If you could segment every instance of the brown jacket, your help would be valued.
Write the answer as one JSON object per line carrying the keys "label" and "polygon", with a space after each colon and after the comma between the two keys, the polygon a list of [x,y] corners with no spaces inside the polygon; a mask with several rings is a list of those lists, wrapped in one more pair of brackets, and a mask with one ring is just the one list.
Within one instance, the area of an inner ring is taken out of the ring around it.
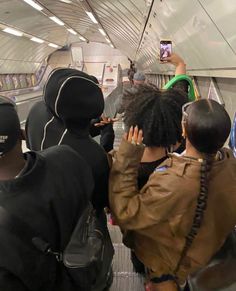
{"label": "brown jacket", "polygon": [[[180,257],[185,241],[185,237],[191,228],[200,187],[200,162],[186,157],[173,155],[161,164],[150,177],[148,183],[139,191],[137,187],[137,170],[144,150],[143,146],[135,146],[123,140],[115,157],[110,176],[110,207],[118,223],[122,229],[132,231],[133,247],[138,258],[158,276],[165,274],[172,274]],[[205,212],[202,225],[178,273],[180,281],[185,280],[188,274],[204,266],[222,245],[236,223],[236,161],[230,150],[223,149],[224,157],[221,161],[214,161],[210,174],[207,208]]]}

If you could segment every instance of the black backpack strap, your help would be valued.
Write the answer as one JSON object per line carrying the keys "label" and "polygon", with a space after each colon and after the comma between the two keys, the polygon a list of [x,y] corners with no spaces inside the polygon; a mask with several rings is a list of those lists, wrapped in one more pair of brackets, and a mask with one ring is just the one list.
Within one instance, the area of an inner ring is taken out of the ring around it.
{"label": "black backpack strap", "polygon": [[0,227],[7,229],[10,233],[17,237],[27,246],[34,248],[36,247],[39,250],[45,253],[50,253],[50,247],[49,243],[45,242],[36,231],[32,229],[30,225],[18,217],[14,215],[9,213],[4,207],[0,206]]}

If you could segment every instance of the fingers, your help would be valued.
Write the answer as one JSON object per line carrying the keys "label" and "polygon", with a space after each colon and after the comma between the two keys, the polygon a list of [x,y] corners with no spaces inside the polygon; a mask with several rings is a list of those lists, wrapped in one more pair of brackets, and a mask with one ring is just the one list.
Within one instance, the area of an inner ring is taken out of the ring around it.
{"label": "fingers", "polygon": [[94,126],[97,127],[101,127],[105,125],[105,124],[101,122],[99,123],[95,123]]}
{"label": "fingers", "polygon": [[131,143],[135,145],[139,145],[142,144],[143,137],[143,133],[141,129],[140,131],[138,128],[138,126],[132,127],[134,126],[131,126],[129,132],[124,135],[124,139]]}
{"label": "fingers", "polygon": [[131,126],[129,132],[128,133],[128,137],[127,141],[131,143],[132,142],[133,132],[134,131],[133,126]]}
{"label": "fingers", "polygon": [[134,129],[132,140],[133,145],[134,144],[137,144],[138,134],[138,130],[139,132],[137,124]]}
{"label": "fingers", "polygon": [[143,138],[143,132],[144,131],[140,130],[138,131],[137,144],[138,145],[142,144]]}

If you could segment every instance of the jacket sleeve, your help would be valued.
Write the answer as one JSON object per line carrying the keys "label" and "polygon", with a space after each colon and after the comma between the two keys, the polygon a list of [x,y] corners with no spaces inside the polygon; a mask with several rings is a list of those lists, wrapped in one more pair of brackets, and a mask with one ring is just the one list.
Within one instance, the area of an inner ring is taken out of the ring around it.
{"label": "jacket sleeve", "polygon": [[0,290],[9,291],[29,291],[29,289],[25,287],[25,286],[19,279],[9,272],[2,268],[0,268]]}
{"label": "jacket sleeve", "polygon": [[[165,185],[166,177],[160,176],[156,173],[150,176],[148,183],[139,191],[137,185],[138,168],[143,152],[143,146],[135,146],[123,140],[118,151],[115,156],[115,160],[112,167],[110,175],[109,196],[111,209],[118,223],[123,229],[136,230],[151,226],[158,223],[161,220],[165,220],[173,204],[170,201],[171,194],[163,185]],[[164,183],[159,183],[158,181],[164,178]]]}
{"label": "jacket sleeve", "polygon": [[189,86],[187,81],[183,80],[176,82],[175,86],[174,84],[173,87],[175,89],[177,89],[182,91],[186,93],[188,93],[188,90]]}

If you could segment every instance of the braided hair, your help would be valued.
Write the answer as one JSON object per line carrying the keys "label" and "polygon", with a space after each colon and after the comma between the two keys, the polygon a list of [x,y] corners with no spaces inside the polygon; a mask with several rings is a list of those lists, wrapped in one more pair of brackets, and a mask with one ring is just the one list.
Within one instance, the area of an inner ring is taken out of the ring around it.
{"label": "braided hair", "polygon": [[146,146],[168,147],[182,141],[182,134],[181,121],[182,113],[181,109],[183,104],[187,103],[187,94],[176,89],[162,90],[158,89],[155,85],[145,84],[125,92],[123,98],[124,105],[125,109],[124,120],[126,126],[129,127],[132,125],[138,125],[138,127],[144,131],[144,142]]}
{"label": "braided hair", "polygon": [[228,114],[222,105],[213,100],[202,99],[196,102],[191,103],[187,110],[188,118],[184,120],[187,137],[192,145],[201,153],[205,156],[201,164],[200,177],[200,189],[197,201],[197,204],[193,220],[192,226],[186,237],[186,241],[179,260],[174,272],[176,274],[188,250],[192,244],[195,237],[202,223],[205,211],[207,207],[208,194],[209,176],[213,161],[217,152],[224,144],[230,132],[231,122]]}

